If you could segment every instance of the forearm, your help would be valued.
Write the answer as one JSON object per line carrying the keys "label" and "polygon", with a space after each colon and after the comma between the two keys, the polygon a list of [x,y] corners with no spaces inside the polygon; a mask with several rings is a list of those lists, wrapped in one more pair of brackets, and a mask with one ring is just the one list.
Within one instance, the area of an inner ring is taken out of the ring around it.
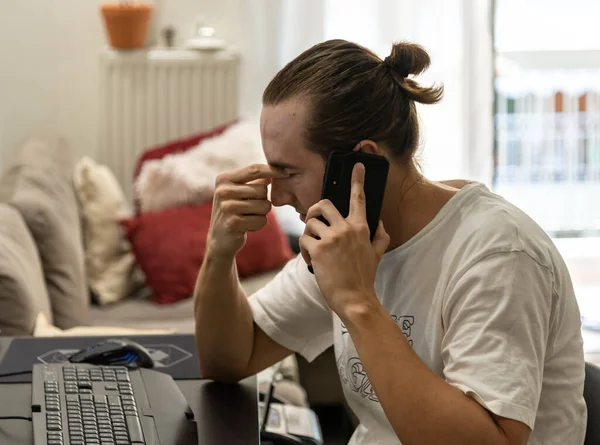
{"label": "forearm", "polygon": [[371,383],[384,410],[399,439],[406,445],[426,445],[433,444],[448,445],[471,444],[508,445],[507,438],[488,412],[476,402],[432,372],[421,360],[409,345],[401,331],[382,306],[377,304],[367,309],[361,306],[343,317],[344,323],[348,329]]}
{"label": "forearm", "polygon": [[251,310],[238,279],[234,258],[221,257],[207,253],[198,276],[194,297],[195,330],[199,361],[203,376],[228,381],[236,381],[246,376],[246,370],[252,353],[254,328]]}

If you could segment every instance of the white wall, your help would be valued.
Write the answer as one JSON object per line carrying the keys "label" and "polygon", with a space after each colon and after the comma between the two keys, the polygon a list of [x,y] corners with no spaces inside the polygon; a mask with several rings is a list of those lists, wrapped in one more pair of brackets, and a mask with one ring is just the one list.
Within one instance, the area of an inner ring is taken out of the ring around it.
{"label": "white wall", "polygon": [[[58,131],[67,137],[78,155],[95,155],[97,147],[98,100],[98,53],[107,42],[99,10],[102,0],[0,0],[0,167],[20,142],[36,129],[47,128]],[[209,23],[215,26],[219,35],[233,44],[238,44],[241,38],[240,25],[239,0],[155,0],[156,15],[152,23],[149,42],[156,42],[159,31],[166,24],[174,25],[178,29],[177,41],[181,42],[190,35],[196,18],[199,14]]]}

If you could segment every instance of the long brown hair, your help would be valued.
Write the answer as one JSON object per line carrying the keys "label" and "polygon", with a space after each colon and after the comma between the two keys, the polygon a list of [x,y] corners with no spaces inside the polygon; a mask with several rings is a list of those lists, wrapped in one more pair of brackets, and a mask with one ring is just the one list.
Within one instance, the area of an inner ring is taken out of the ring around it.
{"label": "long brown hair", "polygon": [[330,40],[311,47],[286,65],[270,82],[263,94],[263,104],[269,106],[276,105],[291,99],[307,100],[308,111],[303,136],[308,148],[325,156],[333,149],[351,149],[361,140],[370,139],[383,145],[394,159],[401,162],[411,161],[419,145],[419,127],[415,103],[432,104],[442,100],[443,86],[423,87],[407,76],[421,74],[430,64],[429,55],[420,45],[403,42],[394,44],[390,56],[383,61],[371,51],[357,44],[343,40]]}

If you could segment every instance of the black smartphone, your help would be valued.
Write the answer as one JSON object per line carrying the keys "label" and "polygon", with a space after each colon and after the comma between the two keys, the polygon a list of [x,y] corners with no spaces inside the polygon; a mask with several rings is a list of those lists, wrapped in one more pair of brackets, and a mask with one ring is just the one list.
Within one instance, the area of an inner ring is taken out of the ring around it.
{"label": "black smartphone", "polygon": [[[370,239],[373,240],[378,226],[385,190],[389,168],[389,162],[385,157],[356,151],[344,150],[334,150],[329,154],[324,175],[321,198],[330,200],[345,219],[349,213],[352,182],[352,172],[356,163],[362,163],[365,168],[365,177],[364,188],[366,204],[366,217],[370,232]],[[325,219],[320,218],[324,223],[329,224]],[[314,273],[310,265],[308,270]]]}

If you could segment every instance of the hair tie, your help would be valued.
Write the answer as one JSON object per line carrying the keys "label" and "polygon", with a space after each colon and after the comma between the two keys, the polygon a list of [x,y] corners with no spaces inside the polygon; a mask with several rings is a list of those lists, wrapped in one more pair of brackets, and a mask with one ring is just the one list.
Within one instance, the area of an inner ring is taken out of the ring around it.
{"label": "hair tie", "polygon": [[383,60],[382,64],[390,70],[394,70],[397,73],[403,78],[407,78],[408,77],[410,73],[407,72],[403,73],[399,73],[393,65],[390,56],[388,56]]}

